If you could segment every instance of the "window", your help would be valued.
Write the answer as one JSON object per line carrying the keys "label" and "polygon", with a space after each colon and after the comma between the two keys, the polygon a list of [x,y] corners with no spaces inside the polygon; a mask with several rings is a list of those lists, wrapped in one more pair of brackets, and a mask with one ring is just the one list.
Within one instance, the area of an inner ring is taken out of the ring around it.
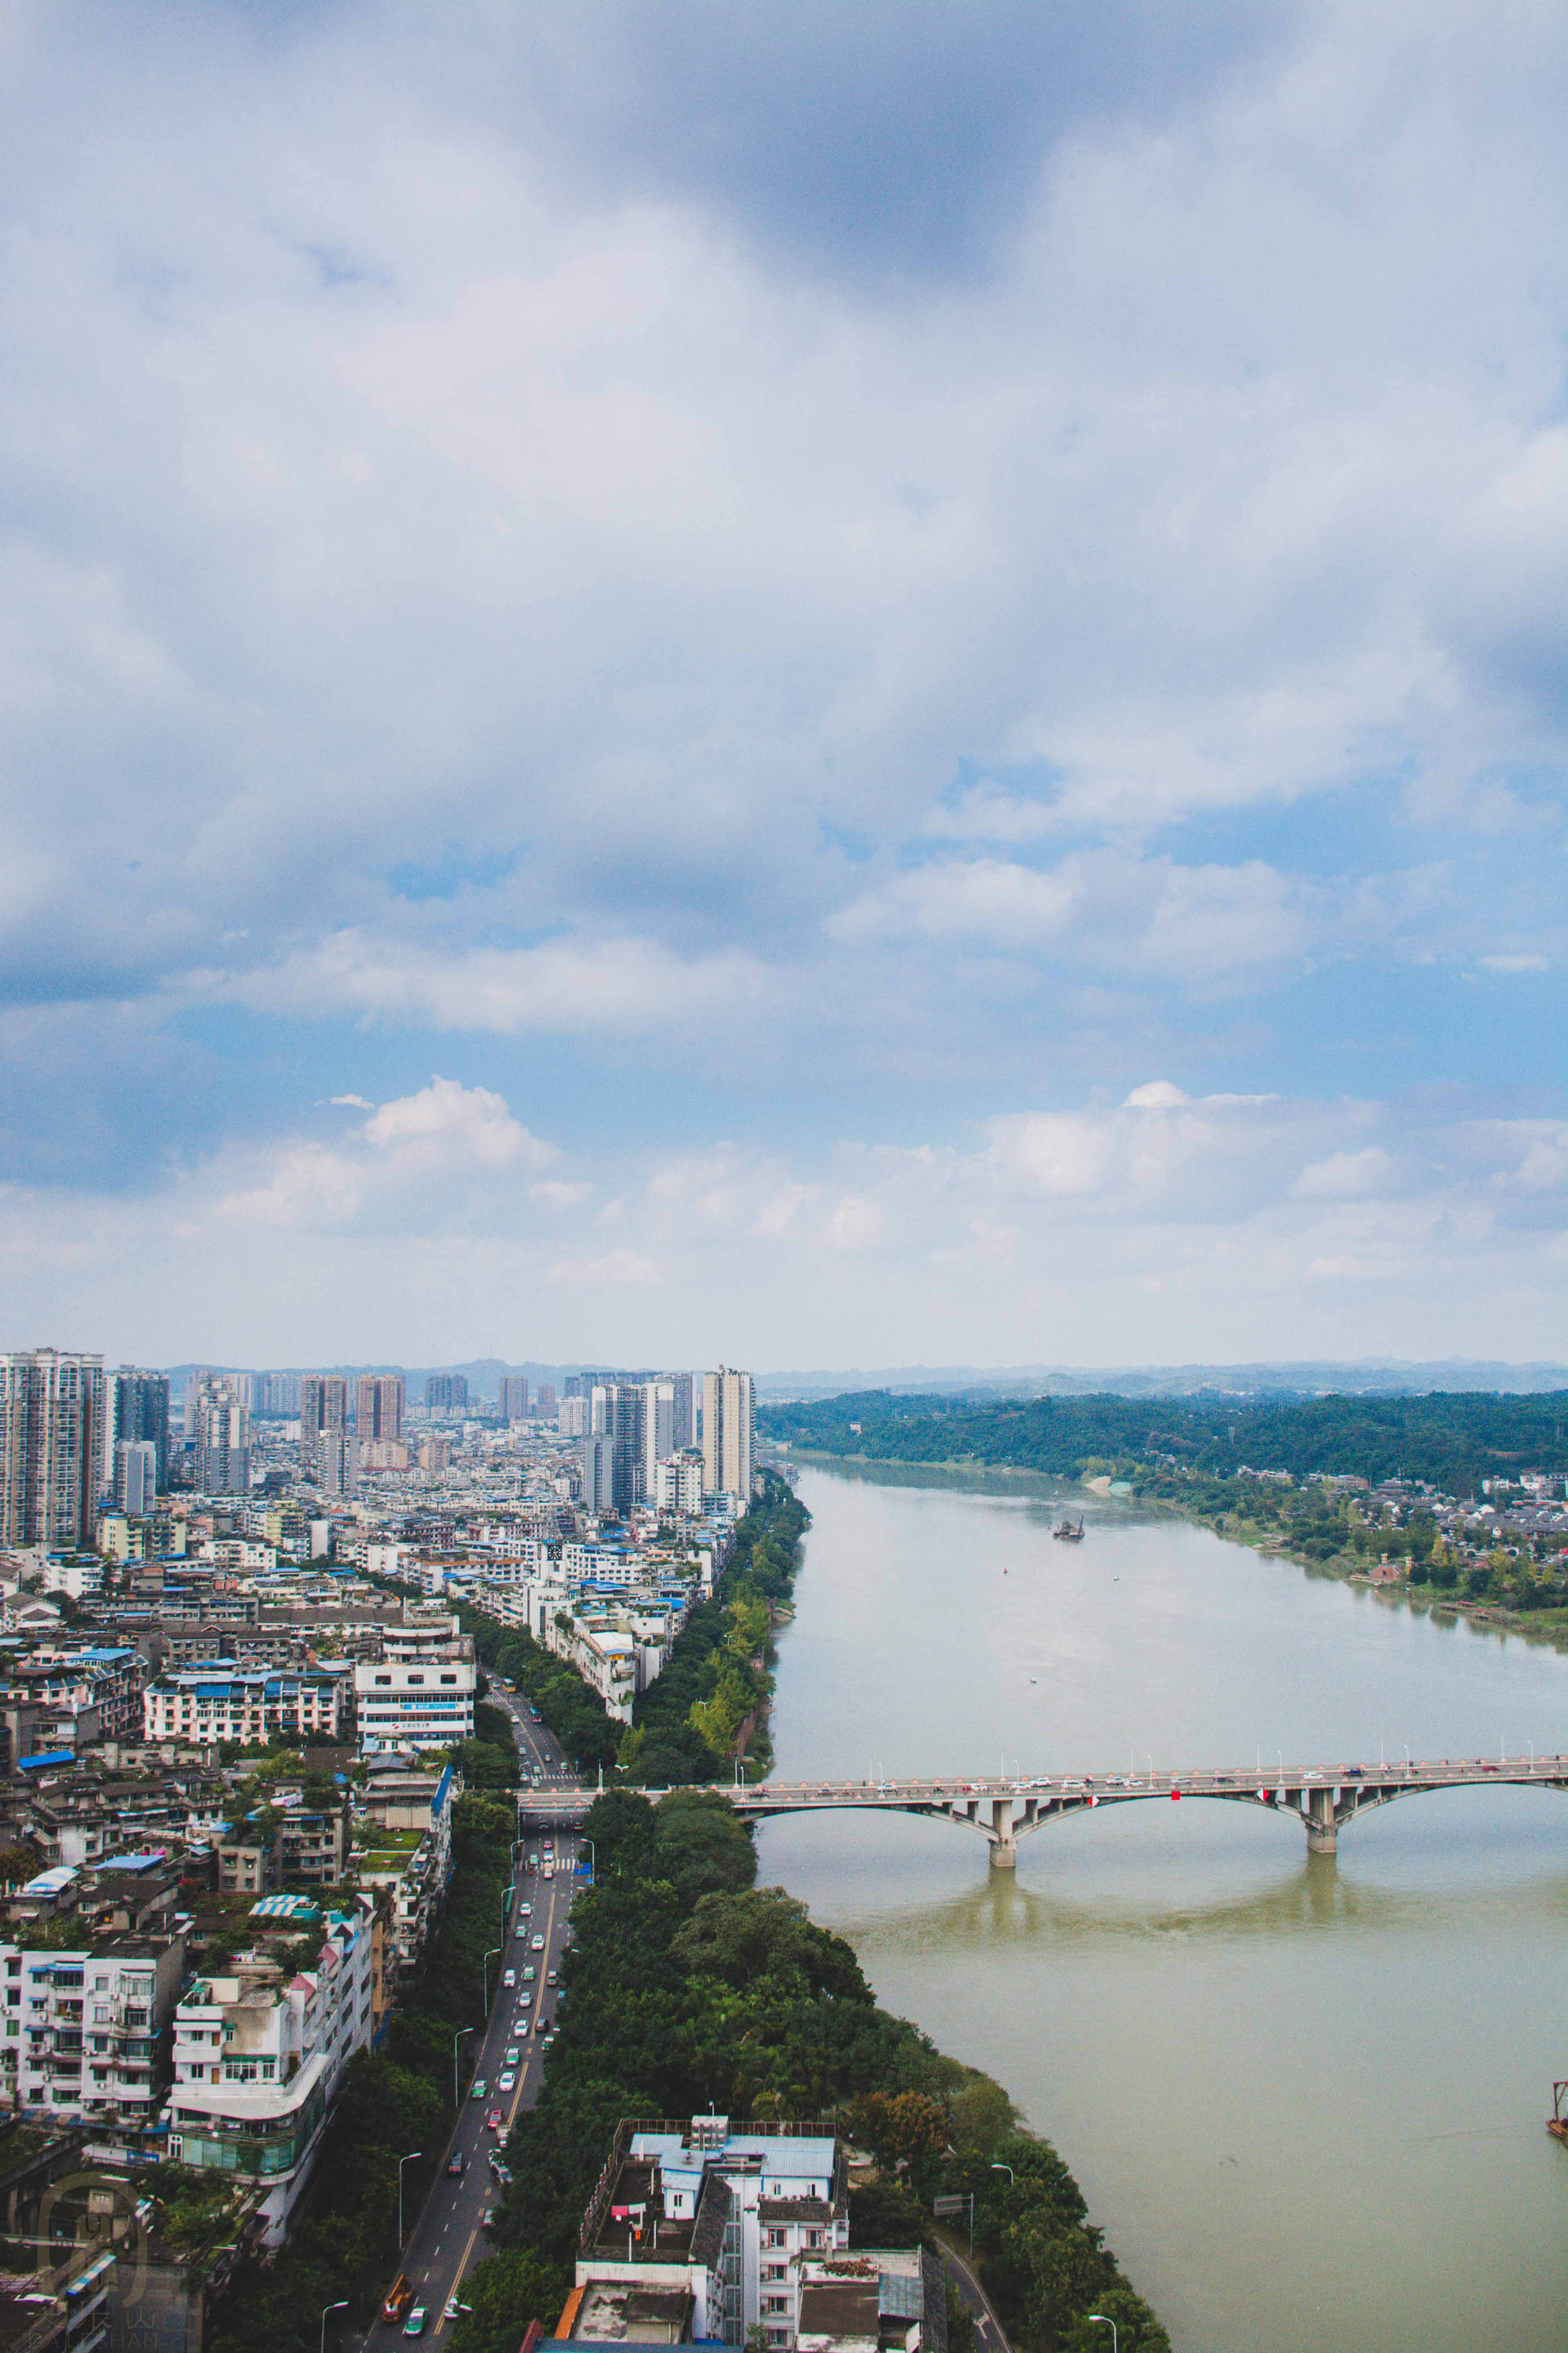
{"label": "window", "polygon": [[769,2227],[765,2234],[765,2245],[771,2249],[782,2249],[787,2246],[787,2235],[783,2228]]}

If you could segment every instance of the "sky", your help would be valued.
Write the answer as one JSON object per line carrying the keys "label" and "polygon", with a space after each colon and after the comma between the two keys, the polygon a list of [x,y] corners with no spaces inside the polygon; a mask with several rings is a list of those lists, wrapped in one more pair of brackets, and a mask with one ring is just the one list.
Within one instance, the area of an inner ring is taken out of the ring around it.
{"label": "sky", "polygon": [[0,24],[0,1345],[54,1344],[143,1361],[508,1360],[1073,1363],[1562,1354],[1568,1115],[1563,1085],[1568,13],[1552,0],[588,0],[14,4]]}

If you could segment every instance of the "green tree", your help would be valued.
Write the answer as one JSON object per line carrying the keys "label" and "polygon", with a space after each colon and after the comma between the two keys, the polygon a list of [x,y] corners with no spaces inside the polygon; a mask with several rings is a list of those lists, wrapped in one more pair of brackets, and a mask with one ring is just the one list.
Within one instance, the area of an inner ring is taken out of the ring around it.
{"label": "green tree", "polygon": [[467,2277],[461,2294],[466,2306],[447,2339],[451,2353],[515,2353],[531,2321],[539,2321],[546,2337],[552,2335],[573,2283],[569,2264],[531,2247],[503,2251],[479,2263]]}

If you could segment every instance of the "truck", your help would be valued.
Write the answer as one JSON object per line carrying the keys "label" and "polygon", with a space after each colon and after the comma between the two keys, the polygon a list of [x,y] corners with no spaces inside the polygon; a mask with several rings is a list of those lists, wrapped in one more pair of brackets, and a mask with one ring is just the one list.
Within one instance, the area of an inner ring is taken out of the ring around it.
{"label": "truck", "polygon": [[413,2301],[414,2288],[405,2274],[400,2274],[384,2301],[382,2311],[383,2321],[396,2326],[402,2322]]}

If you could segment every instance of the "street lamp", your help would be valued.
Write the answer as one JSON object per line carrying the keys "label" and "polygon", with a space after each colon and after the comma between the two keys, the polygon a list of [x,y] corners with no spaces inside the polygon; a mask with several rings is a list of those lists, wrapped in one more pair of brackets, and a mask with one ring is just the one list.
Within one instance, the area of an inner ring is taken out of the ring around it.
{"label": "street lamp", "polygon": [[1085,2316],[1089,2322],[1108,2326],[1112,2329],[1113,2353],[1118,2353],[1119,2340],[1116,2323],[1110,2316],[1094,2314]]}
{"label": "street lamp", "polygon": [[1010,2186],[1015,2186],[1015,2177],[1013,2168],[998,2162],[993,2161],[989,2169],[1004,2171],[1007,2173]]}
{"label": "street lamp", "polygon": [[412,2152],[398,2160],[398,2245],[400,2252],[404,2242],[404,2207],[403,2202],[404,2188],[403,2168],[407,2163],[420,2157],[423,2152]]}
{"label": "street lamp", "polygon": [[457,2030],[454,2035],[453,2063],[454,2068],[454,2107],[458,2107],[460,2102],[460,2094],[458,2073],[458,2043],[463,2037],[473,2034],[476,2031],[472,2026]]}
{"label": "street lamp", "polygon": [[486,1954],[482,1964],[483,1977],[483,2011],[488,2019],[489,2008],[488,1987],[488,1967],[490,1958],[500,1957],[504,1948],[500,1947],[489,1949]]}
{"label": "street lamp", "polygon": [[321,2353],[325,2353],[326,2319],[332,2312],[349,2308],[347,2300],[342,2300],[330,2305],[323,2308],[321,2316]]}

